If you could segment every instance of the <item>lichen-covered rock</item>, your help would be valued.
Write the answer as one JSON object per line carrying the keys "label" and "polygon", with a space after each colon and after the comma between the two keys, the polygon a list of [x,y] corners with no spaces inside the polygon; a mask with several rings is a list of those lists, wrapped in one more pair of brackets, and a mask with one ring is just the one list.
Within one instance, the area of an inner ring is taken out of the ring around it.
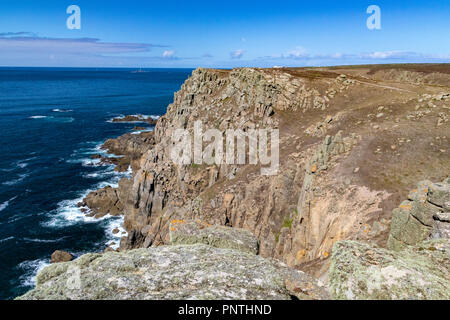
{"label": "lichen-covered rock", "polygon": [[202,244],[192,245],[160,246],[155,248],[139,249],[122,252],[110,252],[102,254],[87,254],[74,261],[52,265],[42,270],[37,277],[37,284],[35,289],[18,298],[23,300],[34,299],[111,299],[116,300],[169,299],[289,299],[294,296],[301,299],[324,299],[328,297],[326,290],[318,284],[315,279],[299,271],[291,269],[280,262],[237,250],[218,248]]}
{"label": "lichen-covered rock", "polygon": [[330,294],[337,299],[450,299],[450,265],[449,261],[450,255],[450,240],[445,239],[427,241],[399,252],[384,249],[368,243],[353,241],[343,241],[336,243],[333,251],[329,277]]}
{"label": "lichen-covered rock", "polygon": [[431,233],[432,228],[423,224],[410,213],[413,206],[406,201],[401,204],[399,208],[393,210],[393,214],[391,224],[391,229],[388,241],[388,248],[395,250],[398,250],[402,248],[406,245],[413,245],[428,238]]}
{"label": "lichen-covered rock", "polygon": [[428,195],[428,201],[438,206],[443,207],[445,203],[450,201],[450,184],[446,183],[445,182],[445,181],[441,183],[435,183],[430,185]]}
{"label": "lichen-covered rock", "polygon": [[258,240],[248,231],[243,229],[218,226],[209,226],[208,224],[195,221],[188,221],[176,220],[171,222],[170,233],[170,241],[172,245],[183,244],[205,244],[219,248],[227,248],[255,254],[258,254]]}
{"label": "lichen-covered rock", "polygon": [[435,239],[444,238],[450,238],[450,223],[447,222],[449,221],[444,222],[437,220],[434,223],[434,227],[431,236],[431,238]]}
{"label": "lichen-covered rock", "polygon": [[444,218],[439,218],[445,216],[446,204],[449,200],[450,196],[450,185],[447,179],[440,183],[433,183],[427,180],[419,182],[417,189],[412,190],[408,196],[408,200],[403,201],[398,208],[394,209],[391,224],[391,228],[387,244],[389,249],[398,250],[402,249],[408,245],[414,245],[430,238],[448,238],[450,227],[448,221]]}

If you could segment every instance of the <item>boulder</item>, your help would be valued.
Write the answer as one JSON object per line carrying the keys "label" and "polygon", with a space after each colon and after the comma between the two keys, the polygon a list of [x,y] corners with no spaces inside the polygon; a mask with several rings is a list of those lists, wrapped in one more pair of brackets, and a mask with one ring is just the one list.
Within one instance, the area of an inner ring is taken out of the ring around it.
{"label": "boulder", "polygon": [[427,200],[431,203],[435,204],[436,206],[443,207],[445,203],[450,202],[450,184],[443,182],[441,183],[435,183],[430,185]]}
{"label": "boulder", "polygon": [[[300,271],[289,268],[284,264],[274,259],[266,259],[255,254],[256,239],[247,232],[237,229],[208,227],[201,230],[198,223],[181,224],[178,232],[172,231],[172,239],[174,243],[189,243],[118,252],[106,252],[102,254],[86,254],[73,261],[47,267],[38,273],[35,289],[18,298],[20,300],[64,299],[79,300],[159,300],[190,299],[194,300],[229,299],[249,300],[308,299],[326,299],[330,296],[324,286],[312,277]],[[208,245],[204,243],[204,239],[208,239]]]}
{"label": "boulder", "polygon": [[434,226],[433,230],[431,234],[431,238],[435,239],[444,238],[450,238],[450,223],[446,222],[442,222],[442,221],[437,220],[434,222]]}
{"label": "boulder", "polygon": [[56,263],[72,261],[74,258],[74,256],[66,251],[57,250],[52,253],[50,263]]}
{"label": "boulder", "polygon": [[209,226],[208,224],[195,221],[189,221],[175,220],[171,222],[170,233],[169,232],[171,245],[192,244],[205,244],[219,248],[228,248],[250,253],[254,254],[258,254],[258,240],[248,231],[243,229],[218,226]]}
{"label": "boulder", "polygon": [[450,185],[447,179],[440,183],[433,183],[427,180],[419,182],[417,188],[411,191],[408,196],[408,200],[403,201],[398,208],[393,210],[391,224],[391,228],[387,244],[388,249],[400,250],[409,245],[414,245],[430,238],[448,238],[450,228],[446,214],[444,211],[450,195]]}
{"label": "boulder", "polygon": [[372,244],[354,241],[342,241],[335,244],[332,255],[332,261],[329,273],[330,294],[336,299],[349,299],[353,300],[368,299],[379,299],[383,300],[390,299],[439,299],[446,300],[450,299],[450,265],[448,261],[450,253],[450,239],[438,239],[424,242],[418,245],[409,247],[400,252],[380,248]]}
{"label": "boulder", "polygon": [[406,245],[413,245],[426,239],[430,236],[432,228],[423,224],[410,214],[412,206],[408,201],[404,201],[399,208],[393,210],[392,216],[390,233],[387,244],[389,249],[397,250],[402,249]]}

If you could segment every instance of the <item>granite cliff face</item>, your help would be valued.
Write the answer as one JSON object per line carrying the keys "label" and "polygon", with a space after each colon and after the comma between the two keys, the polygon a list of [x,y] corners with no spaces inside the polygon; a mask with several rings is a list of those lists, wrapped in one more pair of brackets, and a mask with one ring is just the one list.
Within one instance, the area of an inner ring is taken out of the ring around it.
{"label": "granite cliff face", "polygon": [[[212,224],[244,228],[252,232],[261,242],[260,252],[263,256],[280,258],[289,265],[309,269],[317,275],[322,275],[329,264],[329,257],[334,243],[342,239],[360,239],[371,240],[381,245],[386,244],[392,211],[407,194],[414,184],[423,179],[442,179],[449,173],[448,142],[449,124],[442,115],[448,113],[449,90],[442,87],[415,85],[407,82],[380,81],[365,69],[249,69],[221,70],[197,69],[176,94],[165,115],[158,120],[154,133],[154,144],[142,157],[133,174],[128,193],[121,199],[125,214],[125,226],[130,235],[121,244],[122,249],[155,246],[168,243],[168,225],[172,219],[200,219]],[[280,169],[276,176],[262,176],[257,165],[197,165],[177,166],[171,161],[169,153],[173,131],[184,127],[192,132],[195,120],[201,120],[205,128],[217,128],[223,132],[227,129],[280,128]]]}
{"label": "granite cliff face", "polygon": [[[200,236],[178,236],[171,231],[174,221],[198,221],[205,226],[228,227],[246,230],[258,241],[258,258],[279,259],[291,268],[301,270],[325,281],[329,279],[332,296],[338,298],[387,298],[388,291],[358,292],[349,282],[351,270],[343,266],[341,257],[351,257],[361,277],[372,269],[361,253],[370,247],[376,254],[375,264],[390,270],[403,260],[437,259],[441,264],[448,260],[448,250],[442,250],[423,256],[420,247],[414,249],[407,246],[419,246],[430,238],[448,238],[448,198],[442,199],[450,170],[449,144],[450,65],[412,65],[404,66],[258,69],[248,68],[228,70],[197,69],[174,96],[174,102],[168,106],[167,113],[158,120],[153,133],[130,134],[108,141],[104,146],[112,153],[124,156],[123,164],[132,168],[132,179],[121,179],[118,189],[101,190],[88,196],[81,205],[88,205],[91,210],[88,214],[124,214],[124,226],[129,235],[121,240],[120,253],[111,253],[111,259],[128,259],[127,250],[142,248],[137,251],[130,251],[130,262],[136,254],[146,261],[159,251],[184,250],[180,247],[157,247],[176,243],[196,243],[197,247],[189,247],[188,256],[194,251],[215,253],[225,249],[216,243],[226,243],[227,250],[237,250],[221,237],[215,239],[211,230]],[[202,121],[204,130],[214,128],[224,132],[228,129],[240,129],[247,133],[249,129],[267,128],[280,129],[280,165],[277,175],[261,176],[261,165],[176,165],[171,158],[172,134],[177,128],[192,131],[196,120]],[[401,293],[391,298],[434,298],[437,294],[432,292],[420,294],[413,288],[409,293]],[[442,271],[430,269],[433,279],[442,278]],[[408,266],[406,273],[412,276],[417,270]],[[141,298],[164,297],[164,295],[142,295]],[[441,288],[436,291],[448,297],[448,292]],[[391,281],[381,277],[378,281]],[[445,181],[436,184],[429,181]]]}

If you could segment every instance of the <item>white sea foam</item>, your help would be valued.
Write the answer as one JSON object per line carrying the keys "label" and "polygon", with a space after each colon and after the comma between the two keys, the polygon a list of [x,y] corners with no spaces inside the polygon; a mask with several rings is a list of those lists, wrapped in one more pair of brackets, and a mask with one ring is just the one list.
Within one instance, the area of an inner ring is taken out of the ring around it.
{"label": "white sea foam", "polygon": [[46,243],[55,243],[60,241],[66,238],[67,237],[61,237],[63,238],[53,239],[46,239],[28,238],[21,238],[20,240],[28,242]]}
{"label": "white sea foam", "polygon": [[25,173],[23,174],[19,174],[19,177],[16,179],[11,180],[9,181],[3,182],[3,185],[12,186],[17,184],[24,180],[25,178],[29,176],[30,175]]}
{"label": "white sea foam", "polygon": [[57,108],[52,110],[53,112],[57,112],[64,113],[71,112],[74,110],[70,109],[61,109]]}
{"label": "white sea foam", "polygon": [[[112,218],[108,221],[105,229],[105,233],[108,240],[106,244],[108,246],[114,249],[118,249],[120,244],[120,240],[123,236],[127,236],[128,234],[124,228],[123,229],[123,224],[124,220],[122,216],[118,217]],[[118,230],[120,230],[116,233],[112,232],[117,229]]]}
{"label": "white sea foam", "polygon": [[91,156],[97,154],[104,156],[109,156],[106,150],[102,149],[103,142],[88,142],[87,145],[94,145],[91,147],[83,147],[76,150],[71,154],[71,158],[65,162],[70,163],[81,163],[85,167],[109,166],[108,164],[101,164],[101,159],[92,159]]}
{"label": "white sea foam", "polygon": [[15,238],[14,236],[12,236],[2,239],[0,239],[0,243],[1,243],[11,240]]}
{"label": "white sea foam", "polygon": [[52,218],[43,225],[50,227],[63,227],[79,223],[96,223],[111,218],[111,215],[106,215],[103,217],[98,219],[94,217],[87,216],[78,205],[90,192],[109,186],[114,188],[118,188],[118,183],[121,178],[131,176],[131,168],[129,167],[127,172],[121,173],[113,172],[114,174],[111,179],[98,183],[92,188],[80,193],[76,199],[65,200],[58,203],[57,208],[52,214]]}
{"label": "white sea foam", "polygon": [[29,119],[43,119],[47,118],[47,116],[39,115],[33,115],[35,116],[30,116]]}
{"label": "white sea foam", "polygon": [[83,178],[90,179],[105,179],[115,175],[114,168],[109,168],[109,166],[106,170],[98,171],[100,172],[88,173],[83,175]]}
{"label": "white sea foam", "polygon": [[29,119],[43,119],[50,120],[50,118],[52,122],[57,122],[70,123],[74,121],[75,119],[72,117],[58,117],[39,115],[33,115],[35,116],[30,116]]}
{"label": "white sea foam", "polygon": [[38,260],[33,260],[25,261],[21,263],[16,267],[24,271],[24,273],[19,279],[22,287],[32,287],[35,285],[36,281],[36,276],[38,272],[44,268],[49,265],[49,260],[45,259],[36,259]]}
{"label": "white sea foam", "polygon": [[153,130],[153,128],[148,129],[138,130],[131,132],[131,134],[136,135],[137,135],[144,132],[152,132]]}
{"label": "white sea foam", "polygon": [[10,203],[11,202],[17,198],[17,196],[14,197],[0,204],[0,211],[2,211],[8,207]]}
{"label": "white sea foam", "polygon": [[28,166],[28,163],[24,162],[18,162],[17,165],[18,167],[23,169],[24,168]]}
{"label": "white sea foam", "polygon": [[[94,172],[84,173],[83,178],[100,179],[105,179],[105,181],[99,182],[90,189],[80,192],[76,198],[62,201],[57,205],[57,209],[50,213],[50,220],[44,223],[45,227],[61,228],[72,225],[82,223],[100,223],[104,226],[107,239],[107,245],[117,249],[119,245],[121,237],[126,235],[126,231],[122,228],[123,222],[123,217],[115,217],[108,214],[98,219],[87,215],[89,209],[77,206],[91,192],[109,186],[117,189],[119,180],[125,177],[131,177],[133,171],[129,165],[127,172],[114,172],[115,165],[109,164],[100,164],[100,159],[91,159],[86,157],[87,155],[100,154],[107,156],[112,156],[100,147],[104,144],[100,142],[89,142],[90,147],[84,147],[76,150],[72,155],[73,159],[68,162],[79,163],[84,167],[91,166],[98,167],[102,165],[103,169],[98,169]],[[119,232],[115,234],[112,231],[118,227]],[[88,210],[87,212],[83,212],[82,208]]]}

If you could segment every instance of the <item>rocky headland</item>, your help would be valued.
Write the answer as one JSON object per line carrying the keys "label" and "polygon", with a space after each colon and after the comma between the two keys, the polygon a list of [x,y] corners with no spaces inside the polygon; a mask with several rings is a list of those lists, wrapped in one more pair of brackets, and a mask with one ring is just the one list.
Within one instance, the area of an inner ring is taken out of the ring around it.
{"label": "rocky headland", "polygon": [[[121,179],[118,188],[106,188],[90,193],[79,206],[89,208],[86,213],[98,217],[108,214],[124,216],[124,227],[129,234],[121,240],[119,251],[83,256],[73,261],[54,264],[39,273],[36,288],[21,299],[165,299],[170,298],[235,299],[450,299],[449,277],[450,129],[450,65],[388,65],[320,68],[279,68],[267,69],[245,68],[229,70],[196,69],[175,95],[164,116],[158,119],[154,131],[126,135],[105,142],[104,149],[119,157],[100,160],[115,164],[120,172],[132,168],[132,178]],[[280,133],[280,162],[278,174],[270,176],[260,175],[260,165],[177,165],[171,159],[172,132],[180,128],[193,131],[196,120],[202,121],[204,127],[224,132],[228,129],[278,128]],[[82,288],[75,291],[64,286],[73,266],[80,269]]]}

